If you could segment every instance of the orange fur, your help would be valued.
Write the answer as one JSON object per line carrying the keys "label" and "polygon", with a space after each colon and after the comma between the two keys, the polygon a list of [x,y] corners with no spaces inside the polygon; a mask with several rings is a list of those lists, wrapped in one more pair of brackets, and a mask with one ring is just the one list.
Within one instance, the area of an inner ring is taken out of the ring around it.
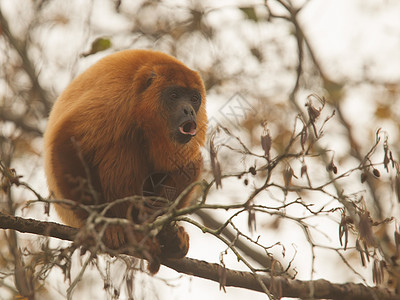
{"label": "orange fur", "polygon": [[[205,108],[205,90],[200,76],[175,58],[160,52],[145,50],[127,50],[107,56],[72,81],[56,102],[52,110],[44,138],[45,146],[45,168],[49,188],[56,198],[70,199],[85,204],[95,204],[96,198],[99,203],[110,202],[130,195],[141,195],[144,180],[150,175],[157,172],[168,172],[176,186],[178,195],[187,185],[199,179],[202,161],[200,147],[204,145],[207,120]],[[201,95],[201,105],[197,113],[197,134],[187,144],[180,144],[171,139],[168,122],[159,103],[161,91],[168,86],[179,86],[198,90]],[[62,220],[70,226],[81,227],[87,217],[84,211],[56,204],[56,209]],[[120,228],[107,231],[105,240],[106,244],[115,248],[126,242],[127,239]],[[79,179],[89,179],[98,194],[97,198],[78,188]],[[128,204],[113,207],[109,214],[110,217],[127,217]],[[183,256],[178,254],[164,254],[157,241],[152,241],[149,251],[154,256]],[[188,246],[188,235],[179,228],[176,234],[186,241],[178,249],[186,254]],[[91,175],[86,177],[85,166]],[[150,86],[146,88],[150,77],[152,80]],[[180,207],[189,204],[187,199]],[[143,239],[137,233],[135,239]]]}

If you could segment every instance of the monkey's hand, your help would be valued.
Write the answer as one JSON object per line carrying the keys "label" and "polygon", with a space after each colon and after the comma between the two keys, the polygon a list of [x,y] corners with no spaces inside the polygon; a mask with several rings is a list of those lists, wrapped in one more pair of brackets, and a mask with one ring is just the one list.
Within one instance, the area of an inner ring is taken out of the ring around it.
{"label": "monkey's hand", "polygon": [[144,258],[148,261],[148,269],[153,275],[159,270],[161,253],[160,246],[158,240],[150,237],[143,233],[134,231],[133,229],[128,226],[125,228],[119,225],[109,225],[104,232],[103,241],[106,246],[111,249],[123,249],[132,255],[137,256]]}
{"label": "monkey's hand", "polygon": [[114,225],[108,225],[104,233],[103,240],[104,243],[108,248],[113,249],[117,249],[121,247],[125,244],[126,244],[124,230],[122,226]]}
{"label": "monkey's hand", "polygon": [[175,224],[169,224],[164,227],[159,233],[157,237],[161,247],[161,255],[160,257],[164,258],[168,258],[179,259],[185,257],[188,251],[189,247],[189,236],[186,232],[183,227]]}
{"label": "monkey's hand", "polygon": [[189,236],[186,232],[183,227],[175,224],[168,224],[162,229],[157,236],[156,239],[150,238],[142,233],[136,232],[118,225],[109,225],[106,230],[103,239],[106,246],[112,249],[117,249],[123,247],[129,250],[133,245],[132,252],[133,255],[138,255],[149,261],[148,269],[153,275],[159,270],[160,264],[160,259],[166,258],[179,259],[185,257],[189,248]]}

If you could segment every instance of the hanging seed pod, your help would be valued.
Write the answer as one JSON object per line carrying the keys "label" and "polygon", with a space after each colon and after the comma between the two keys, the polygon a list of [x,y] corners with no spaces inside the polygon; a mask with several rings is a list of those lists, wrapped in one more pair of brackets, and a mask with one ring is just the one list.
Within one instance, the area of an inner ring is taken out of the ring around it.
{"label": "hanging seed pod", "polygon": [[306,126],[304,124],[303,126],[303,130],[301,131],[300,140],[301,145],[303,152],[305,149],[305,144],[308,138],[308,131]]}
{"label": "hanging seed pod", "polygon": [[373,169],[373,174],[374,176],[379,178],[380,177],[380,173],[379,170],[375,169]]}
{"label": "hanging seed pod", "polygon": [[334,164],[333,157],[332,158],[330,162],[326,168],[329,173],[330,171],[334,173],[335,174],[337,174],[337,170],[338,172],[336,165]]}
{"label": "hanging seed pod", "polygon": [[291,183],[292,178],[294,174],[293,169],[289,166],[284,170],[283,175],[285,185],[286,189]]}
{"label": "hanging seed pod", "polygon": [[250,166],[249,171],[252,175],[256,175],[256,171],[255,167],[251,167]]}
{"label": "hanging seed pod", "polygon": [[367,179],[367,175],[364,171],[361,175],[361,183],[364,183]]}
{"label": "hanging seed pod", "polygon": [[269,131],[265,129],[263,134],[261,137],[261,143],[262,149],[263,149],[265,154],[264,154],[268,161],[270,160],[270,151],[272,144],[272,140],[270,136]]}
{"label": "hanging seed pod", "polygon": [[305,173],[306,175],[307,170],[307,166],[305,165],[304,164],[301,168],[301,176],[302,178]]}

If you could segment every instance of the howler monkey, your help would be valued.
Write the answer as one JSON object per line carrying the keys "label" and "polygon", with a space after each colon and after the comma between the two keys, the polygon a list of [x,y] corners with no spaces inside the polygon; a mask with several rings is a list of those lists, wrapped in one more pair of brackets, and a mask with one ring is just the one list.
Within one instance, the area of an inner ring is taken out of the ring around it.
{"label": "howler monkey", "polygon": [[[44,137],[45,157],[45,168],[49,189],[57,199],[69,199],[84,204],[102,204],[133,195],[149,195],[162,196],[172,201],[190,184],[199,179],[202,163],[200,147],[204,145],[207,120],[205,105],[206,98],[204,85],[198,73],[186,67],[182,62],[164,53],[147,50],[126,50],[108,56],[102,59],[72,81],[56,101],[52,110]],[[163,229],[156,238],[150,238],[139,232],[127,231],[116,225],[108,227],[103,240],[108,247],[116,248],[131,242],[144,246],[143,255],[152,262],[149,268],[153,273],[158,270],[160,258],[181,258],[186,255],[189,244],[188,236],[182,227],[170,225]],[[128,218],[135,223],[144,223],[157,205],[135,205],[127,201],[112,206],[107,212],[106,217]],[[81,228],[89,214],[81,208],[58,204],[55,208],[64,223]],[[176,206],[183,207],[188,205],[189,196]]]}

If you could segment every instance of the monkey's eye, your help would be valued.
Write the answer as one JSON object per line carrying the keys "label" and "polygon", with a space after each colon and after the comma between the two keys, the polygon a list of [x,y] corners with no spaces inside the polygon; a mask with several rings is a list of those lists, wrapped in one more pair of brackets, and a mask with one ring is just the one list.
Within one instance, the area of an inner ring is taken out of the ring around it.
{"label": "monkey's eye", "polygon": [[172,99],[177,99],[178,97],[178,95],[176,91],[174,90],[170,92],[169,97]]}
{"label": "monkey's eye", "polygon": [[200,104],[199,103],[201,98],[200,95],[196,94],[194,95],[193,95],[191,100],[194,105]]}
{"label": "monkey's eye", "polygon": [[147,79],[146,84],[146,88],[150,86],[153,81],[153,77],[151,77]]}

